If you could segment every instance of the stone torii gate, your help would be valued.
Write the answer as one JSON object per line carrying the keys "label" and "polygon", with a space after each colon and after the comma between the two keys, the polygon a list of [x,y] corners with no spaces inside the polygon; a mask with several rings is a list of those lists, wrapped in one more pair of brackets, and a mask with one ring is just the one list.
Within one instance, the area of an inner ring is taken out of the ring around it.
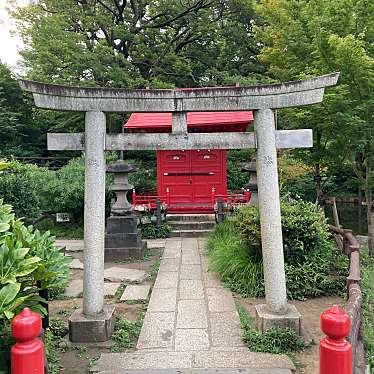
{"label": "stone torii gate", "polygon": [[[103,341],[109,339],[113,329],[114,308],[104,304],[104,287],[105,177],[105,150],[170,150],[193,149],[234,149],[257,148],[257,171],[266,303],[256,307],[260,329],[265,329],[275,324],[288,325],[300,331],[300,313],[287,303],[281,223],[276,148],[312,147],[312,129],[276,131],[275,127],[274,110],[322,102],[325,88],[336,84],[339,72],[315,78],[281,84],[223,88],[207,88],[187,90],[134,90],[103,88],[85,88],[54,85],[24,80],[19,81],[21,88],[32,93],[37,107],[56,110],[85,112],[85,133],[59,134],[48,134],[48,150],[84,150],[86,155],[85,162],[84,255],[84,278],[83,309],[75,312],[70,319],[70,336],[74,338],[82,332],[87,341]],[[186,112],[219,111],[254,111],[255,133],[187,133]],[[105,112],[172,112],[172,133],[142,134],[106,134],[106,121]]]}

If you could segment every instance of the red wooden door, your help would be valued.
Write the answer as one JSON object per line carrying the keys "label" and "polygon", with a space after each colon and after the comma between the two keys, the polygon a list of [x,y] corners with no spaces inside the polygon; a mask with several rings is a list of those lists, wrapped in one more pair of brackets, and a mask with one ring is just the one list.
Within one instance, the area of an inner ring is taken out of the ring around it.
{"label": "red wooden door", "polygon": [[212,210],[211,201],[211,193],[213,186],[217,194],[227,194],[226,173],[226,150],[189,150],[187,151],[157,151],[158,178],[158,195],[165,195],[168,187],[170,195],[170,205],[169,209],[172,211],[183,211],[202,212]]}

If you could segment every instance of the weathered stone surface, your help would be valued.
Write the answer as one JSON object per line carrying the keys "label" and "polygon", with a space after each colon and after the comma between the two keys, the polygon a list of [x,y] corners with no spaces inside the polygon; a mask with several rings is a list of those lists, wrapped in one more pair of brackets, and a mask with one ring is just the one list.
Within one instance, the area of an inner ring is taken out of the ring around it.
{"label": "weathered stone surface", "polygon": [[104,242],[105,220],[105,153],[103,147],[105,141],[106,127],[106,115],[101,111],[89,111],[85,113],[85,179],[84,240],[85,248],[83,254],[84,272],[83,311],[85,315],[95,315],[102,311],[104,303]]}
{"label": "weathered stone surface", "polygon": [[177,324],[177,328],[187,328],[206,329],[208,326],[206,306],[204,300],[180,300],[178,303]]}
{"label": "weathered stone surface", "polygon": [[228,369],[220,368],[206,369],[192,368],[190,369],[155,369],[133,370],[124,369],[116,370],[110,370],[100,371],[100,374],[292,374],[291,370],[287,369],[249,369],[245,368],[235,369]]}
{"label": "weathered stone surface", "polygon": [[208,350],[210,346],[208,333],[207,329],[176,329],[175,334],[175,351],[185,351],[183,352],[192,351],[199,351]]}
{"label": "weathered stone surface", "polygon": [[116,282],[141,283],[142,282],[146,279],[147,275],[144,271],[135,269],[131,269],[118,267],[112,267],[104,270],[104,277],[105,281]]}
{"label": "weathered stone surface", "polygon": [[277,314],[270,312],[267,304],[255,305],[256,313],[256,321],[258,330],[264,331],[273,327],[287,327],[292,329],[299,335],[301,335],[301,314],[299,313],[294,305],[288,304],[288,309],[285,313],[281,314]]}
{"label": "weathered stone surface", "polygon": [[163,254],[163,258],[166,259],[176,259],[180,257],[181,255],[181,248],[179,247],[166,247]]}
{"label": "weathered stone surface", "polygon": [[182,244],[181,239],[178,239],[174,238],[172,239],[166,239],[165,246],[165,250],[170,249],[181,249]]}
{"label": "weathered stone surface", "polygon": [[107,296],[114,296],[116,293],[121,284],[122,283],[104,283],[104,295]]}
{"label": "weathered stone surface", "polygon": [[82,240],[71,240],[59,239],[55,241],[56,246],[61,247],[65,247],[66,251],[69,252],[79,252],[84,250],[84,241]]}
{"label": "weathered stone surface", "polygon": [[82,295],[83,291],[83,280],[81,279],[77,279],[71,281],[66,289],[65,288],[64,294],[65,296],[72,297],[79,297]]}
{"label": "weathered stone surface", "polygon": [[195,352],[195,362],[193,367],[206,368],[232,368],[230,369],[241,368],[278,369],[279,368],[294,370],[296,370],[291,360],[285,355],[275,355],[267,353],[257,353],[245,351],[234,352],[232,351],[227,352],[223,351],[209,351],[205,352]]}
{"label": "weathered stone surface", "polygon": [[169,289],[153,289],[149,304],[148,309],[151,313],[158,312],[171,312],[176,310],[177,288],[171,288]]}
{"label": "weathered stone surface", "polygon": [[136,300],[147,300],[150,289],[150,285],[130,285],[126,287],[126,288],[120,299],[121,301]]}
{"label": "weathered stone surface", "polygon": [[159,271],[162,272],[175,272],[179,271],[179,262],[180,262],[178,258],[168,258],[166,259],[162,259]]}
{"label": "weathered stone surface", "polygon": [[211,334],[212,345],[215,347],[220,347],[225,350],[229,347],[240,347],[245,346],[241,338],[242,333],[239,318],[237,312],[230,312],[210,313],[209,318],[210,322]]}
{"label": "weathered stone surface", "polygon": [[75,311],[69,319],[69,338],[71,342],[77,342],[81,343],[90,342],[103,342],[109,340],[114,330],[115,316],[115,307],[112,305],[104,305],[103,311],[95,316],[88,316],[84,315],[81,309]]}
{"label": "weathered stone surface", "polygon": [[234,300],[230,290],[223,288],[208,288],[206,289],[208,301],[208,307],[210,312],[228,312],[236,310]]}
{"label": "weathered stone surface", "polygon": [[177,368],[182,369],[187,368],[191,368],[192,364],[192,353],[180,352],[153,352],[141,351],[143,352],[123,353],[112,353],[102,354],[96,365],[95,371],[100,371],[109,369],[113,369],[113,363],[115,363],[115,370],[124,369],[136,370],[153,369],[170,369]]}
{"label": "weathered stone surface", "polygon": [[18,81],[23,90],[33,93],[36,106],[51,109],[77,111],[132,112],[179,112],[186,111],[253,110],[265,108],[280,108],[312,104],[322,101],[325,87],[335,85],[340,73],[334,73],[328,75],[307,79],[303,81],[299,81],[270,85],[260,85],[245,87],[229,87],[209,88],[184,91],[180,90],[133,90],[72,87],[48,84],[23,80]]}
{"label": "weathered stone surface", "polygon": [[180,275],[180,279],[202,279],[202,273],[201,266],[199,265],[186,265],[182,264],[181,267]]}
{"label": "weathered stone surface", "polygon": [[[171,349],[173,342],[174,330],[175,312],[159,313],[147,312],[141,331],[138,341],[137,345],[137,349],[149,349],[164,348]],[[152,364],[150,361],[149,366],[145,366],[145,368],[152,368]]]}
{"label": "weathered stone surface", "polygon": [[147,246],[149,249],[153,249],[164,248],[166,240],[164,239],[149,239],[151,240],[147,240]]}
{"label": "weathered stone surface", "polygon": [[177,288],[178,284],[178,277],[179,273],[177,272],[159,272],[156,279],[154,286],[155,289],[160,288]]}
{"label": "weathered stone surface", "polygon": [[84,268],[84,266],[82,262],[78,259],[73,259],[71,263],[70,262],[69,267],[70,269],[74,269],[83,270]]}
{"label": "weathered stone surface", "polygon": [[179,290],[179,298],[182,299],[204,299],[204,293],[203,284],[201,280],[188,280],[182,279],[181,281],[180,279]]}
{"label": "weathered stone surface", "polygon": [[187,265],[200,264],[201,262],[199,253],[198,253],[196,249],[195,251],[191,251],[187,252],[183,251],[182,256],[182,263],[183,265]]}

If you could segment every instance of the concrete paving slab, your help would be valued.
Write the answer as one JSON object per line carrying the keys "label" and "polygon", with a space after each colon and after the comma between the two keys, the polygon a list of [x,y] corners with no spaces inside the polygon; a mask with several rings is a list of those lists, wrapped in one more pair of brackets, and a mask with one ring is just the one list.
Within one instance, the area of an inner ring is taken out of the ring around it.
{"label": "concrete paving slab", "polygon": [[[138,341],[137,345],[137,349],[153,349],[158,348],[171,349],[173,344],[174,330],[175,314],[174,312],[162,313],[152,313],[147,312],[141,331]],[[150,368],[153,366],[149,366],[145,368]]]}
{"label": "concrete paving slab", "polygon": [[182,249],[186,249],[190,248],[197,249],[198,247],[198,239],[196,238],[182,238]]}
{"label": "concrete paving slab", "polygon": [[78,259],[74,258],[69,265],[69,268],[72,269],[76,269],[83,270],[84,268],[83,262]]}
{"label": "concrete paving slab", "polygon": [[163,253],[163,257],[164,259],[175,258],[180,258],[181,254],[181,249],[180,247],[178,248],[165,248]]}
{"label": "concrete paving slab", "polygon": [[192,364],[192,353],[178,352],[149,352],[141,351],[143,352],[125,353],[112,353],[102,354],[96,365],[95,370],[97,372],[108,370],[113,370],[113,366],[115,365],[115,369],[114,373],[117,373],[121,369],[142,370],[147,369],[145,370],[159,369],[157,370],[180,368],[180,369],[191,368]]}
{"label": "concrete paving slab", "polygon": [[115,282],[137,283],[141,283],[142,282],[147,278],[147,274],[143,271],[142,270],[132,269],[117,267],[110,267],[112,268],[105,269],[104,272],[104,278],[106,281]]}
{"label": "concrete paving slab", "polygon": [[187,369],[153,369],[137,370],[119,369],[100,371],[100,374],[292,374],[290,370],[286,369],[248,369],[244,368],[236,369],[201,369],[197,368]]}
{"label": "concrete paving slab", "polygon": [[179,299],[204,299],[204,293],[203,284],[201,280],[193,279],[181,279],[179,285]]}
{"label": "concrete paving slab", "polygon": [[201,264],[201,261],[199,253],[196,251],[190,251],[188,252],[182,251],[182,264],[190,265],[197,264]]}
{"label": "concrete paving slab", "polygon": [[81,279],[76,279],[71,281],[66,289],[65,288],[64,294],[65,296],[72,297],[80,297],[83,291],[83,280]]}
{"label": "concrete paving slab", "polygon": [[115,296],[116,293],[118,289],[121,285],[121,283],[104,283],[104,295],[107,296]]}
{"label": "concrete paving slab", "polygon": [[182,245],[182,242],[180,238],[172,238],[170,239],[166,239],[165,246],[165,250],[168,249],[180,249]]}
{"label": "concrete paving slab", "polygon": [[56,246],[61,247],[65,247],[67,252],[80,252],[84,250],[84,240],[71,240],[59,239],[55,241]]}
{"label": "concrete paving slab", "polygon": [[221,312],[236,311],[235,303],[230,290],[223,288],[206,288],[206,290],[208,301],[208,308],[210,312]]}
{"label": "concrete paving slab", "polygon": [[121,301],[136,300],[147,300],[150,289],[150,285],[130,285],[126,287],[126,288],[120,299]]}
{"label": "concrete paving slab", "polygon": [[165,258],[161,260],[161,262],[159,270],[161,272],[178,272],[179,270],[180,263],[179,258]]}
{"label": "concrete paving slab", "polygon": [[147,240],[147,248],[150,249],[155,249],[164,248],[166,240],[164,239],[149,239],[151,240]]}
{"label": "concrete paving slab", "polygon": [[199,265],[188,265],[182,264],[181,266],[180,275],[180,279],[202,279],[202,275],[201,266]]}
{"label": "concrete paving slab", "polygon": [[177,288],[172,288],[170,289],[153,289],[151,297],[149,303],[148,309],[150,313],[159,312],[173,312],[176,310],[177,296]]}
{"label": "concrete paving slab", "polygon": [[175,334],[175,351],[198,351],[209,350],[210,346],[209,339],[209,335],[207,329],[176,329]]}
{"label": "concrete paving slab", "polygon": [[215,347],[220,347],[226,349],[229,347],[244,347],[244,344],[241,338],[242,333],[240,325],[239,317],[236,311],[234,312],[230,312],[210,313],[209,318],[211,331],[211,335],[212,345]]}
{"label": "concrete paving slab", "polygon": [[195,353],[195,358],[193,367],[206,369],[209,368],[231,368],[229,369],[241,368],[276,369],[282,368],[283,369],[296,370],[291,360],[285,355],[275,355],[267,353],[263,353],[244,351],[235,352],[215,351],[205,351]]}
{"label": "concrete paving slab", "polygon": [[177,328],[196,329],[201,328],[203,329],[208,327],[207,312],[205,302],[204,300],[180,300],[178,303],[177,324]]}
{"label": "concrete paving slab", "polygon": [[154,285],[154,288],[177,288],[178,284],[178,277],[179,273],[177,272],[159,272]]}

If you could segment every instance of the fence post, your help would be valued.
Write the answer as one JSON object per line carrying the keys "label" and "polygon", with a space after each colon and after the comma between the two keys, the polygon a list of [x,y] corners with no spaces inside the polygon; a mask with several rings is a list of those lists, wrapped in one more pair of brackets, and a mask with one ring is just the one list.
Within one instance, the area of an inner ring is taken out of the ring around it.
{"label": "fence post", "polygon": [[216,188],[212,187],[211,194],[211,200],[212,206],[214,209],[215,203],[215,189]]}
{"label": "fence post", "polygon": [[159,198],[157,198],[156,201],[156,226],[158,231],[162,230],[161,229],[161,202]]}
{"label": "fence post", "polygon": [[136,194],[135,189],[133,189],[132,194],[132,205],[135,206],[136,204]]}
{"label": "fence post", "polygon": [[345,338],[349,335],[350,329],[350,319],[347,313],[339,308],[336,304],[331,309],[325,310],[321,315],[321,329],[327,336],[320,341],[320,374],[352,374],[352,348],[350,343]]}
{"label": "fence post", "polygon": [[40,315],[31,311],[29,308],[24,308],[22,312],[12,320],[12,334],[17,342],[11,349],[11,374],[44,374],[44,344],[37,338],[40,334],[42,330],[42,320]]}
{"label": "fence post", "polygon": [[218,223],[220,223],[224,221],[225,217],[223,206],[223,202],[221,197],[218,197],[217,200],[217,219]]}

